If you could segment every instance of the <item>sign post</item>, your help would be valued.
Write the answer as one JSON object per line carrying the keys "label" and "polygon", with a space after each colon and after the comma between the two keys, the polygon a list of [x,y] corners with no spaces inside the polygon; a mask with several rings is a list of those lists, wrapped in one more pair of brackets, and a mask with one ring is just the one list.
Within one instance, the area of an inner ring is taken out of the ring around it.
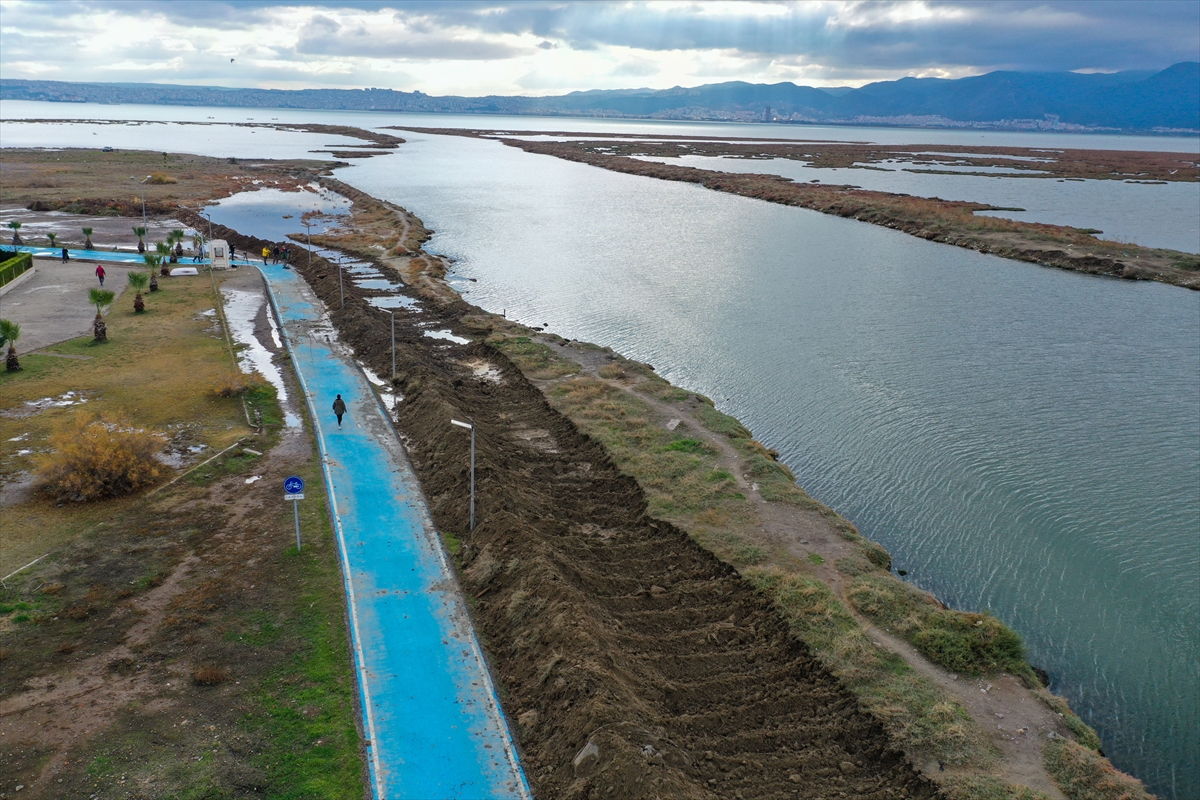
{"label": "sign post", "polygon": [[298,501],[304,499],[303,488],[304,490],[304,481],[298,476],[290,476],[284,480],[285,500],[293,501],[294,516],[296,533],[297,549],[299,553],[302,547],[300,526],[298,512]]}
{"label": "sign post", "polygon": [[472,532],[475,524],[475,427],[473,422],[464,422],[452,419],[451,423],[456,426],[471,430],[471,445],[470,456],[471,460],[470,469],[470,526],[469,528]]}

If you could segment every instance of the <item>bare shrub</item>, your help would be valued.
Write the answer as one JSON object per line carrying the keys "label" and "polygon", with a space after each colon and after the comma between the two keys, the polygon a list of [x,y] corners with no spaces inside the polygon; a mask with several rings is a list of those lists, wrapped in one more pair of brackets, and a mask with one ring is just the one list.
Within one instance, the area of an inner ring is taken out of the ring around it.
{"label": "bare shrub", "polygon": [[239,373],[230,373],[217,380],[212,386],[211,390],[213,394],[219,397],[237,397],[262,386],[264,382],[263,378],[256,373],[248,374]]}
{"label": "bare shrub", "polygon": [[164,466],[154,457],[163,444],[162,436],[132,428],[112,418],[81,413],[56,429],[49,439],[52,452],[40,458],[37,469],[42,490],[61,501],[86,502],[116,497],[136,490],[152,483],[163,474]]}
{"label": "bare shrub", "polygon": [[165,184],[174,184],[178,182],[177,179],[162,171],[154,171],[146,182],[150,184],[156,184],[160,185]]}
{"label": "bare shrub", "polygon": [[217,685],[230,679],[231,675],[230,671],[227,667],[203,666],[195,670],[193,674],[193,681],[199,685]]}

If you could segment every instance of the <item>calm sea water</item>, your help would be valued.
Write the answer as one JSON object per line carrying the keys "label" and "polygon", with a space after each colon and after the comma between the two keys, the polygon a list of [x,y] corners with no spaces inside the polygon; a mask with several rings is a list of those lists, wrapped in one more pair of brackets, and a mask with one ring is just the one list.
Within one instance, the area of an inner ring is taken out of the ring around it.
{"label": "calm sea water", "polygon": [[[805,487],[887,547],[910,579],[958,607],[990,610],[1023,632],[1032,658],[1100,733],[1111,758],[1167,797],[1200,796],[1200,292],[1078,275],[981,255],[848,220],[532,155],[491,142],[404,133],[409,142],[396,153],[342,170],[340,179],[410,208],[438,232],[431,247],[458,259],[452,278],[472,302],[570,337],[598,342],[650,363],[675,383],[709,395],[782,453]],[[778,127],[633,124],[583,121],[143,107],[182,119],[247,117],[429,126],[509,125],[520,130],[635,130],[710,135],[782,135]],[[1029,146],[1116,146],[1091,137],[908,131],[837,128],[829,138],[937,143],[1039,141]],[[281,135],[261,130],[253,142],[189,139],[189,127],[171,127],[171,149],[241,157]],[[71,144],[75,128],[4,124],[4,145],[35,134],[39,144]],[[287,134],[292,157],[334,140],[307,134]],[[75,116],[133,118],[132,107],[93,107]],[[66,116],[63,105],[38,105],[24,116]],[[1106,136],[1141,150],[1143,142]]]}
{"label": "calm sea water", "polygon": [[1101,239],[1200,254],[1200,182],[1157,184],[1138,184],[1107,180],[1066,181],[1049,178],[932,174],[907,171],[903,164],[889,165],[888,170],[811,168],[790,159],[754,160],[697,156],[645,159],[726,172],[775,174],[801,182],[818,181],[828,184],[853,184],[865,189],[985,203],[1006,208],[1021,208],[1025,210],[980,212],[989,216],[1102,230]]}

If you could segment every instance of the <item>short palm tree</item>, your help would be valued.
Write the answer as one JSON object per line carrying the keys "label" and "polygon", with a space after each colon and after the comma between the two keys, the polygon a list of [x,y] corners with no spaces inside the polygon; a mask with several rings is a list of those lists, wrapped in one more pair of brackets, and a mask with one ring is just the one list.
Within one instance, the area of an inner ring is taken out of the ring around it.
{"label": "short palm tree", "polygon": [[134,309],[136,313],[140,313],[144,312],[145,308],[142,292],[148,286],[151,276],[143,272],[129,272],[127,276],[128,282],[131,287],[135,289],[136,294],[134,300]]}
{"label": "short palm tree", "polygon": [[177,262],[179,258],[183,256],[182,242],[185,237],[185,232],[181,229],[175,229],[170,232],[170,239],[174,244],[174,250],[172,260],[173,263]]}
{"label": "short palm tree", "polygon": [[8,351],[6,359],[6,371],[16,371],[21,369],[15,349],[15,342],[20,338],[20,325],[9,320],[0,319],[0,349],[7,343],[8,345]]}
{"label": "short palm tree", "polygon": [[22,226],[21,221],[13,220],[8,223],[8,227],[14,231],[13,235],[12,244],[15,246],[20,246],[22,242],[19,235],[19,231]]}
{"label": "short palm tree", "polygon": [[51,248],[56,247],[56,242],[57,234],[53,232],[48,232],[47,236],[49,240]]}
{"label": "short palm tree", "polygon": [[112,304],[116,296],[113,291],[95,288],[90,288],[89,293],[89,300],[97,309],[97,314],[93,325],[94,335],[94,341],[98,343],[107,341],[106,325],[102,316],[103,310]]}
{"label": "short palm tree", "polygon": [[138,237],[138,242],[137,249],[139,253],[145,253],[145,248],[144,237],[146,236],[147,228],[142,226],[134,226],[133,230]]}
{"label": "short palm tree", "polygon": [[162,259],[158,254],[153,254],[147,253],[142,255],[144,260],[149,267],[149,288],[150,292],[154,292],[158,291],[157,271]]}
{"label": "short palm tree", "polygon": [[171,255],[171,248],[169,244],[165,242],[158,242],[155,246],[155,250],[161,261],[160,274],[165,277],[169,275],[169,268],[167,265]]}
{"label": "short palm tree", "polygon": [[85,235],[85,241],[84,250],[92,250],[94,249],[91,236],[94,231],[93,227],[83,227],[82,231]]}

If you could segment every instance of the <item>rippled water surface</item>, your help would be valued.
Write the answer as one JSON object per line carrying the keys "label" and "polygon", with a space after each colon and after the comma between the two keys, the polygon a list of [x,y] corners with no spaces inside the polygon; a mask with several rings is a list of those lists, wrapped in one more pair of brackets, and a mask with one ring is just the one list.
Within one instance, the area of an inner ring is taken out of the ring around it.
{"label": "rippled water surface", "polygon": [[564,335],[605,344],[652,364],[671,381],[709,395],[783,455],[804,486],[889,548],[910,579],[959,607],[991,610],[1023,632],[1035,662],[1103,735],[1106,752],[1167,796],[1200,797],[1196,763],[1200,749],[1197,653],[1200,610],[1200,294],[1157,284],[1136,284],[1048,269],[918,240],[889,230],[684,185],[618,174],[525,153],[495,143],[409,134],[410,142],[387,168],[349,169],[345,180],[416,210],[435,231],[432,247],[459,259],[454,275],[470,301]]}
{"label": "rippled water surface", "polygon": [[[869,225],[673,183],[608,172],[477,140],[401,133],[410,141],[394,154],[339,171],[339,179],[410,208],[437,232],[430,247],[458,259],[452,278],[470,301],[566,336],[605,344],[651,364],[675,383],[706,394],[781,452],[807,489],[889,548],[910,579],[959,607],[990,610],[1023,632],[1034,663],[1050,671],[1055,686],[1102,734],[1106,753],[1166,797],[1200,798],[1200,294],[1172,287],[1082,276],[935,244]],[[1116,147],[1120,137],[1070,137],[837,129],[827,137],[779,126],[718,126],[555,120],[353,115],[278,111],[280,117],[351,124],[510,125],[516,130],[635,130],[706,135],[789,135],[882,141]],[[246,116],[269,116],[259,110],[167,109],[171,114]],[[219,156],[219,144],[190,143],[182,133],[173,146]],[[1159,140],[1138,140],[1138,148],[1183,149]],[[103,107],[108,116],[122,116],[129,107]]]}
{"label": "rippled water surface", "polygon": [[[979,202],[1023,211],[989,211],[981,214],[1003,218],[1102,230],[1098,238],[1200,254],[1200,183],[1135,184],[1112,180],[1069,181],[1047,178],[936,174],[907,171],[904,164],[892,164],[883,169],[847,169],[811,168],[798,161],[787,159],[754,160],[700,156],[686,156],[678,158],[645,158],[657,162],[737,173],[769,173],[803,182],[818,181],[828,184],[851,184],[870,190],[911,194],[916,196]],[[965,166],[962,171],[979,169]]]}

